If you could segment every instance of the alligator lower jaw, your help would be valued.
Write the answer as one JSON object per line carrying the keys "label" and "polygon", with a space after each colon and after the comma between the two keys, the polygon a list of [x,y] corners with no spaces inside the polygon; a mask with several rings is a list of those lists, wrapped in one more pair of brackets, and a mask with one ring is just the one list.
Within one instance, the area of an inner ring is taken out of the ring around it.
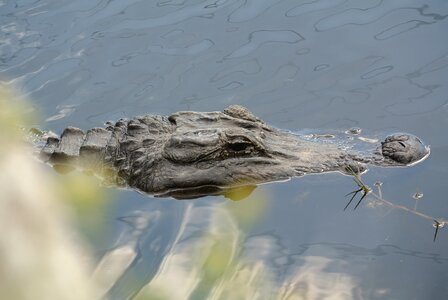
{"label": "alligator lower jaw", "polygon": [[[197,198],[208,196],[224,195],[225,196],[232,193],[232,191],[244,190],[249,187],[252,187],[251,190],[255,189],[257,185],[246,185],[231,187],[225,188],[227,187],[222,187],[211,185],[205,185],[203,186],[194,187],[188,188],[176,189],[172,189],[157,193],[151,194],[155,197],[159,197],[164,198],[171,197],[180,200],[196,199]],[[244,197],[245,199],[250,193]]]}
{"label": "alligator lower jaw", "polygon": [[217,186],[205,185],[205,186],[177,189],[173,189],[153,194],[153,196],[162,198],[171,197],[179,200],[183,200],[192,199],[208,196],[221,195],[225,192],[225,188],[221,188]]}
{"label": "alligator lower jaw", "polygon": [[273,179],[261,179],[247,178],[243,180],[239,180],[239,183],[234,183],[226,185],[212,184],[208,184],[208,183],[196,186],[176,188],[167,188],[156,191],[148,192],[148,194],[158,197],[172,197],[179,200],[188,199],[192,199],[201,197],[221,195],[232,200],[240,200],[247,197],[257,186],[277,182],[285,182],[296,176],[300,176],[304,174],[285,174],[284,176]]}
{"label": "alligator lower jaw", "polygon": [[174,198],[178,200],[183,200],[194,199],[207,196],[212,196],[221,195],[228,199],[235,201],[239,201],[249,197],[258,185],[244,185],[240,186],[237,186],[226,188],[214,186],[203,186],[191,188],[183,189],[176,189],[167,191],[163,193],[158,194],[154,194],[155,197],[170,197]]}

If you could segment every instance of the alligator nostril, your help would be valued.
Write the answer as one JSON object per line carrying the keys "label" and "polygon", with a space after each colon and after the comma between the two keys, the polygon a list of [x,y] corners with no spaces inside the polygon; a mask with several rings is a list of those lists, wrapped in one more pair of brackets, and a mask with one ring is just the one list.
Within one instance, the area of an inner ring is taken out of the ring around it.
{"label": "alligator nostril", "polygon": [[382,145],[382,152],[383,156],[388,158],[397,163],[405,165],[409,165],[413,163],[417,162],[426,157],[429,153],[429,148],[424,145],[418,138],[412,135],[408,134],[402,134],[398,135],[392,135],[386,138]]}

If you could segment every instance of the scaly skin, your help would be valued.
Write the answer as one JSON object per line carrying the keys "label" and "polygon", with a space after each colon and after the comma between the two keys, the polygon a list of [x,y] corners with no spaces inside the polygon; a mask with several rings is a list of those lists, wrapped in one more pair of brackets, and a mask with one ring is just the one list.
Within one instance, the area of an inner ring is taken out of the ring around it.
{"label": "scaly skin", "polygon": [[233,188],[287,179],[294,176],[335,171],[345,172],[348,166],[355,170],[363,171],[368,164],[387,167],[408,166],[416,163],[428,156],[429,150],[417,137],[407,134],[397,134],[389,136],[382,142],[378,144],[376,149],[367,153],[353,148],[343,149],[335,143],[326,143],[302,138],[297,135],[271,127],[256,117],[243,106],[233,105],[220,112],[178,112],[168,117],[147,115],[129,120],[121,120],[104,128],[94,128],[85,133],[80,129],[68,127],[59,138],[49,138],[46,145],[41,152],[42,159],[54,166],[76,166],[93,172],[103,177],[110,184],[127,187],[158,196],[171,196],[177,198],[192,198],[213,194],[224,194]]}

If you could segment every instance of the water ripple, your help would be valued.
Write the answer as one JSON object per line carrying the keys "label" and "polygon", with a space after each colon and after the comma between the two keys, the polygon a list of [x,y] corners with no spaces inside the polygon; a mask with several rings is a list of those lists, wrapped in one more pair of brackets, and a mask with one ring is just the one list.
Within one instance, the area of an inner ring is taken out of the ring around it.
{"label": "water ripple", "polygon": [[233,3],[237,0],[230,0],[216,1],[211,1],[206,1],[201,4],[191,5],[159,17],[139,19],[125,19],[117,21],[116,18],[111,18],[105,23],[103,25],[113,26],[115,30],[121,30],[126,29],[131,30],[138,30],[170,25],[182,22],[192,18],[208,15]]}
{"label": "water ripple", "polygon": [[262,30],[260,31],[255,31],[250,34],[248,43],[245,44],[225,57],[225,59],[232,59],[246,56],[253,52],[263,45],[269,43],[282,43],[295,44],[305,39],[298,33],[292,30]]}
{"label": "water ripple", "polygon": [[245,0],[243,4],[239,8],[232,12],[228,18],[228,21],[232,23],[244,22],[255,18],[263,14],[267,10],[275,5],[282,0]]}
{"label": "water ripple", "polygon": [[223,90],[231,90],[236,89],[244,85],[243,83],[237,81],[233,81],[223,86],[218,88],[218,89]]}
{"label": "water ripple", "polygon": [[148,49],[151,52],[164,54],[169,55],[195,55],[205,51],[212,47],[214,45],[213,41],[207,39],[194,44],[180,48],[164,48],[166,47],[155,45],[157,46],[149,46]]}
{"label": "water ripple", "polygon": [[314,0],[316,1],[308,2],[304,3],[297,6],[288,10],[285,14],[288,17],[294,17],[319,11],[324,10],[331,8],[338,7],[348,1],[346,0]]}
{"label": "water ripple", "polygon": [[235,65],[226,67],[215,74],[210,80],[212,82],[218,81],[224,78],[234,76],[240,73],[247,75],[252,75],[258,73],[262,70],[262,66],[260,64],[257,59],[252,59],[247,61],[239,63]]}
{"label": "water ripple", "polygon": [[[316,23],[314,27],[318,31],[325,31],[334,29],[348,25],[365,25],[374,23],[380,21],[385,22],[385,18],[393,20],[395,24],[377,34],[378,39],[386,39],[396,35],[416,28],[424,24],[431,24],[444,19],[447,16],[434,13],[426,13],[428,6],[426,5],[421,8],[415,7],[401,7],[397,8],[392,6],[392,2],[387,2],[382,0],[375,5],[365,8],[350,8],[323,18]],[[403,21],[397,24],[397,20],[401,20],[404,19]]]}
{"label": "water ripple", "polygon": [[391,71],[392,69],[393,71],[393,66],[389,65],[390,66],[385,66],[377,68],[366,73],[360,76],[363,79],[370,79],[376,77],[380,75]]}

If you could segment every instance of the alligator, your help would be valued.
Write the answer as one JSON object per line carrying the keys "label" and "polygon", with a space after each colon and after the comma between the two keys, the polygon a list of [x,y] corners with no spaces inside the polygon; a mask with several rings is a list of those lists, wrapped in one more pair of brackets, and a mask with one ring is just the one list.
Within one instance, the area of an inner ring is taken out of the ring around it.
{"label": "alligator", "polygon": [[204,112],[182,111],[168,116],[148,115],[127,119],[120,119],[115,123],[107,122],[105,127],[98,127],[86,131],[73,127],[66,128],[60,137],[49,136],[40,152],[40,158],[54,167],[63,170],[67,168],[79,168],[101,177],[108,184],[133,189],[156,196],[170,196],[178,199],[193,198],[209,195],[225,195],[235,189],[255,186],[262,183],[285,180],[295,176],[336,171],[347,174],[349,170],[361,173],[367,169],[367,165],[386,167],[401,167],[413,165],[425,159],[430,153],[429,147],[424,145],[415,135],[401,133],[393,134],[375,142],[369,150],[363,150],[356,147],[355,143],[350,146],[325,141],[305,135],[297,134],[269,126],[246,108],[239,105],[231,105],[222,111]]}

